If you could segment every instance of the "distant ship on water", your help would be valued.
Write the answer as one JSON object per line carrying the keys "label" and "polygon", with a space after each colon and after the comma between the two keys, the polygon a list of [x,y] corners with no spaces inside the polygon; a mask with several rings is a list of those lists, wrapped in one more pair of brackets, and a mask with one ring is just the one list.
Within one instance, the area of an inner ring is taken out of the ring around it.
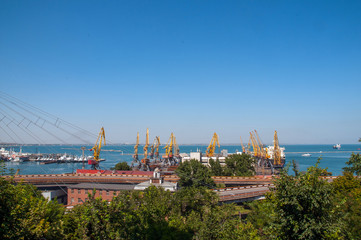
{"label": "distant ship on water", "polygon": [[341,148],[341,144],[335,144],[333,147],[333,149],[340,149]]}

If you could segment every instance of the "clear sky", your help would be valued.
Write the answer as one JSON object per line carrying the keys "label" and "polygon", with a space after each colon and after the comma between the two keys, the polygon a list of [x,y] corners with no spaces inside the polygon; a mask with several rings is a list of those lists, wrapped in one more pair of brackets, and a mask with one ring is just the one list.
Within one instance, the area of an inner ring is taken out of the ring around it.
{"label": "clear sky", "polygon": [[361,1],[259,1],[255,0],[229,1],[133,1],[33,1],[1,0],[0,5],[0,82],[2,91],[97,134],[102,125],[112,142],[134,142],[139,130],[142,142],[148,126],[152,140],[156,134],[165,143],[173,131],[179,143],[209,143],[214,132],[218,133],[221,144],[238,143],[240,135],[247,143],[250,130],[257,129],[264,142],[272,143],[273,133],[277,129],[281,144],[334,143],[356,143],[361,133]]}

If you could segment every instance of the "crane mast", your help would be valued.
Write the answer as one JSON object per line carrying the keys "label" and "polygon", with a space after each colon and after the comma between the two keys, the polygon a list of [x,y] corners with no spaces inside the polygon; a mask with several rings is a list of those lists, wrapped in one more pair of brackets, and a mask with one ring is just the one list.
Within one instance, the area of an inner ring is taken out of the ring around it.
{"label": "crane mast", "polygon": [[94,169],[98,169],[100,158],[99,159],[100,153],[102,146],[106,145],[105,134],[104,128],[102,127],[98,136],[97,140],[95,144],[92,148],[91,151],[93,151],[93,159],[89,160],[88,163],[88,164],[92,165],[93,170]]}
{"label": "crane mast", "polygon": [[160,138],[157,136],[156,136],[151,147],[151,149],[150,158],[153,159],[153,158],[155,159],[159,158],[159,154]]}
{"label": "crane mast", "polygon": [[159,151],[160,141],[160,137],[158,136],[156,136],[155,141],[156,142],[155,149],[155,158],[159,158]]}
{"label": "crane mast", "polygon": [[135,143],[134,149],[134,153],[133,158],[138,159],[138,154],[139,140],[139,132],[137,132],[136,145]]}
{"label": "crane mast", "polygon": [[147,127],[146,138],[146,143],[143,149],[144,151],[144,159],[147,159],[148,155],[149,140],[149,130]]}
{"label": "crane mast", "polygon": [[163,148],[166,149],[166,156],[169,158],[173,157],[173,152],[174,136],[172,132],[171,135],[168,141],[166,146]]}
{"label": "crane mast", "polygon": [[143,170],[148,170],[148,171],[150,170],[149,163],[148,155],[149,141],[149,130],[147,127],[146,138],[146,142],[144,148],[143,147],[144,153],[144,157],[141,161],[141,164],[140,169]]}
{"label": "crane mast", "polygon": [[139,132],[137,132],[136,144],[135,144],[134,148],[134,152],[133,159],[131,165],[132,168],[136,166],[137,167],[139,167],[139,159],[138,155],[139,139]]}
{"label": "crane mast", "polygon": [[277,135],[277,131],[275,131],[274,136],[274,165],[281,165],[281,151],[279,145],[278,137]]}
{"label": "crane mast", "polygon": [[208,157],[213,157],[216,147],[217,145],[219,149],[220,147],[218,136],[215,132],[210,143],[208,147],[207,146],[206,155]]}

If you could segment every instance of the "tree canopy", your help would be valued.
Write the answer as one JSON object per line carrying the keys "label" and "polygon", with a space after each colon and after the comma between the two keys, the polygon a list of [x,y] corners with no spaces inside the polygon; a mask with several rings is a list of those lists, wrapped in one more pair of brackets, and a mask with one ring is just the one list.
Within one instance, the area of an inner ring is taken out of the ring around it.
{"label": "tree canopy", "polygon": [[124,162],[120,162],[116,164],[113,168],[110,169],[112,170],[123,170],[125,171],[132,170],[130,166],[129,166],[127,162],[123,161]]}
{"label": "tree canopy", "polygon": [[255,170],[254,166],[255,162],[254,158],[251,155],[247,154],[233,154],[226,157],[225,162],[224,174],[230,176],[252,176],[255,174]]}
{"label": "tree canopy", "polygon": [[350,158],[348,159],[350,160],[345,163],[349,166],[342,169],[345,171],[350,172],[357,175],[357,176],[361,176],[361,156],[358,152],[357,154],[352,153]]}
{"label": "tree canopy", "polygon": [[180,179],[179,179],[178,183],[180,187],[201,187],[214,188],[215,186],[214,180],[211,177],[211,172],[208,167],[205,166],[200,162],[194,159],[190,159],[192,160],[181,162],[175,172]]}

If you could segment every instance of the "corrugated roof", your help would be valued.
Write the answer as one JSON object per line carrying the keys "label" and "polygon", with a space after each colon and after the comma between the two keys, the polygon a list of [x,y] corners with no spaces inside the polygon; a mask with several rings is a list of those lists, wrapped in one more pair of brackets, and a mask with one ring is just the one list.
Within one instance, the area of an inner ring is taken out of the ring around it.
{"label": "corrugated roof", "polygon": [[73,189],[89,189],[94,190],[92,189],[101,190],[108,190],[112,191],[127,190],[133,190],[136,185],[134,184],[109,184],[91,183],[79,183],[79,184],[68,186],[68,188]]}

